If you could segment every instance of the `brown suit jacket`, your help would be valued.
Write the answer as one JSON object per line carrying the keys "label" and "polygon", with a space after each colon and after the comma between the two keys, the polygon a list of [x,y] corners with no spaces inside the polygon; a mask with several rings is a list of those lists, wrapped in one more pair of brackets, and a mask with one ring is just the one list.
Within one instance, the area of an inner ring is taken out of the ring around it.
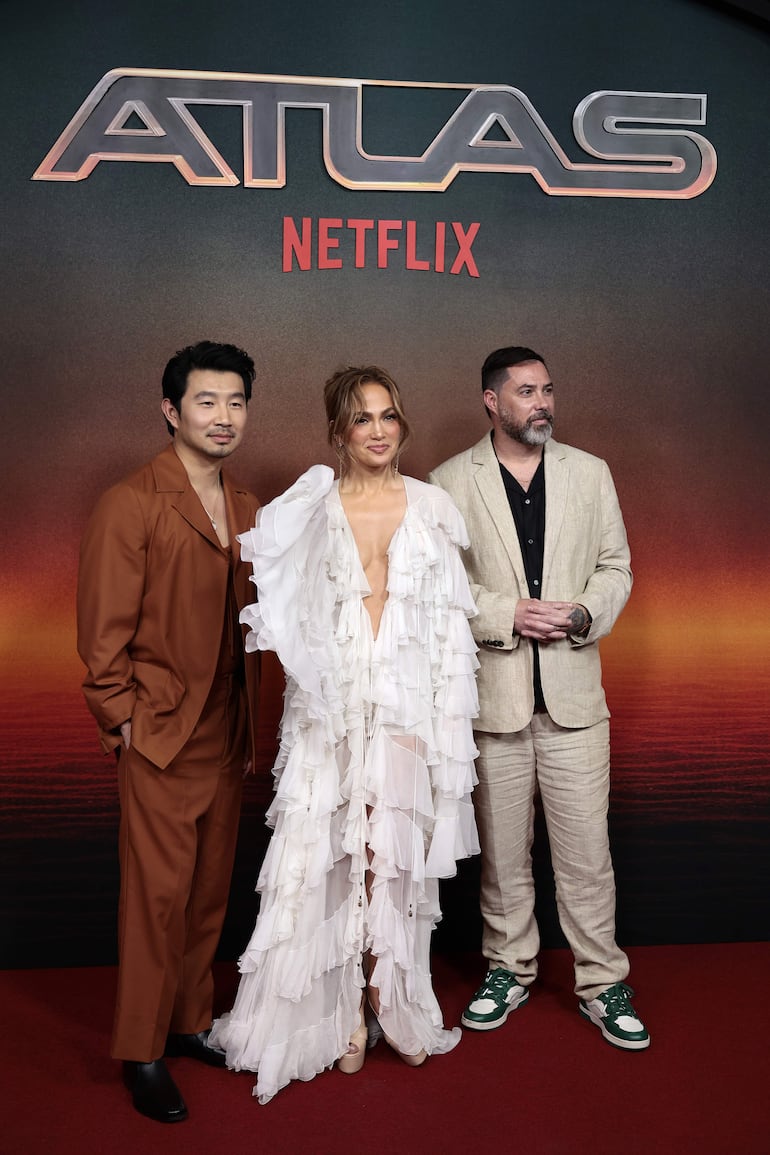
{"label": "brown suit jacket", "polygon": [[[223,550],[172,444],[148,464],[103,494],[88,523],[81,547],[78,589],[78,651],[88,670],[82,687],[89,707],[97,720],[102,747],[107,753],[120,743],[119,726],[129,718],[132,723],[132,745],[159,768],[165,768],[189,739],[208,696],[219,657],[230,567],[227,551]],[[249,566],[241,562],[236,535],[252,527],[259,502],[250,492],[235,488],[223,473],[223,485],[231,543],[235,552],[234,587],[239,609],[255,599]],[[257,655],[245,656],[253,754],[259,668]]]}

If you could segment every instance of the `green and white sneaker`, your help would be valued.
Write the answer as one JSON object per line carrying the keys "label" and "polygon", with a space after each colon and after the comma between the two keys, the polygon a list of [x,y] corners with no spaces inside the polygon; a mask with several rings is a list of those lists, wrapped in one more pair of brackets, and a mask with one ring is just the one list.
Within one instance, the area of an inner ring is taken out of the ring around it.
{"label": "green and white sneaker", "polygon": [[630,999],[634,992],[630,987],[623,983],[616,983],[609,987],[594,999],[587,1002],[582,999],[579,1004],[579,1012],[586,1018],[599,1027],[605,1039],[614,1046],[625,1049],[638,1050],[647,1048],[650,1044],[650,1037],[642,1022],[638,1019]]}
{"label": "green and white sneaker", "polygon": [[515,1009],[527,1001],[529,997],[528,989],[521,984],[513,973],[503,968],[497,968],[488,971],[484,981],[461,1016],[461,1024],[469,1029],[481,1031],[494,1029],[504,1024],[509,1014]]}

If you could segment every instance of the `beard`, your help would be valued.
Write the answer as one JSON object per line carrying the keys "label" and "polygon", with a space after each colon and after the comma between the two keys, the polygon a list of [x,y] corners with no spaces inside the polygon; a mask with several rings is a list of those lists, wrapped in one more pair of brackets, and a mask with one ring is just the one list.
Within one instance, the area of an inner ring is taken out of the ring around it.
{"label": "beard", "polygon": [[[498,407],[498,415],[502,431],[512,439],[530,446],[544,445],[551,437],[553,430],[553,416],[544,410],[535,414],[525,422],[517,422],[510,411]],[[533,421],[544,419],[549,423],[543,427],[535,427]]]}

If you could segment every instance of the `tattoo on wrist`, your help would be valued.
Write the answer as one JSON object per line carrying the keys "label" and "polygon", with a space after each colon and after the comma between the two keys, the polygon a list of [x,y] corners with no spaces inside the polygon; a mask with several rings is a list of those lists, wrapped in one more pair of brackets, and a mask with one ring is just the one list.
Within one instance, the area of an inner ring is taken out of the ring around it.
{"label": "tattoo on wrist", "polygon": [[588,624],[588,614],[582,606],[577,606],[570,612],[569,616],[571,624],[571,632],[576,634],[581,632]]}

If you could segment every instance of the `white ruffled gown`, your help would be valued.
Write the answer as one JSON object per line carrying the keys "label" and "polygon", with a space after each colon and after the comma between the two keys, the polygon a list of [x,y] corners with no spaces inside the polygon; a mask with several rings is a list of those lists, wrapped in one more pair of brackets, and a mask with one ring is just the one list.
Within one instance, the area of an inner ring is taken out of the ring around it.
{"label": "white ruffled gown", "polygon": [[[308,1080],[346,1053],[359,1019],[364,977],[361,957],[368,951],[374,968],[369,981],[379,992],[379,1020],[385,1034],[406,1054],[447,1052],[460,1041],[460,1029],[446,1030],[431,983],[429,957],[431,932],[440,918],[438,879],[456,874],[456,861],[479,851],[471,797],[476,752],[470,720],[479,712],[474,673],[479,663],[467,618],[476,613],[458,548],[468,544],[463,520],[448,496],[438,488],[404,477],[408,507],[388,549],[388,595],[376,640],[363,599],[370,592],[331,469],[318,464],[258,514],[256,528],[240,537],[243,558],[252,561],[259,602],[241,612],[250,629],[246,649],[275,650],[285,670],[286,687],[273,801],[266,818],[274,830],[258,881],[262,901],[254,933],[239,963],[242,976],[233,1010],[214,1023],[210,1042],[226,1051],[228,1067],[258,1071],[254,1094],[264,1104],[292,1079]],[[366,889],[365,870],[370,870],[370,897]]]}

